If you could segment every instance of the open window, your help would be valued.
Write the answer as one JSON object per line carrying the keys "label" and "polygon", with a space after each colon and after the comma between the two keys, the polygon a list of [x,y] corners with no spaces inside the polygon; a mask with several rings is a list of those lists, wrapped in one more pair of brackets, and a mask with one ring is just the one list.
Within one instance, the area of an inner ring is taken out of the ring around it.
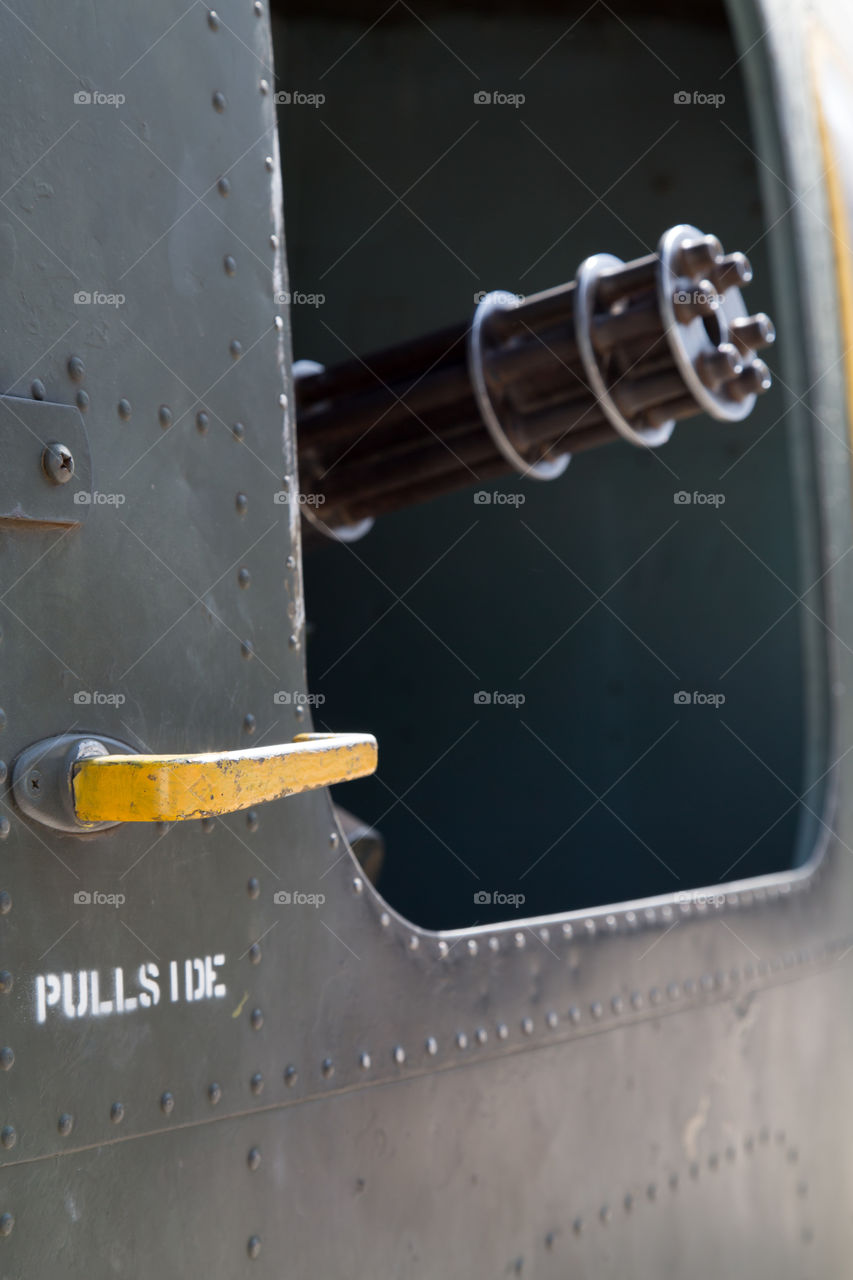
{"label": "open window", "polygon": [[576,456],[561,479],[545,485],[514,478],[456,494],[384,517],[361,541],[312,547],[305,557],[309,679],[317,726],[369,727],[381,742],[379,775],[348,787],[342,800],[375,834],[364,837],[380,892],[403,914],[425,927],[448,928],[689,890],[802,865],[812,848],[821,767],[812,733],[822,676],[813,502],[806,415],[781,360],[799,318],[775,307],[769,233],[739,56],[722,5],[426,5],[289,5],[275,16],[278,87],[291,97],[279,108],[295,357],[332,364],[467,317],[479,292],[499,287],[527,294],[569,280],[584,257],[602,251],[635,258],[673,223],[694,223],[748,254],[756,271],[749,304],[774,314],[783,340],[770,360],[777,384],[744,424],[725,425],[704,417],[682,424],[666,447],[650,452],[619,443]]}

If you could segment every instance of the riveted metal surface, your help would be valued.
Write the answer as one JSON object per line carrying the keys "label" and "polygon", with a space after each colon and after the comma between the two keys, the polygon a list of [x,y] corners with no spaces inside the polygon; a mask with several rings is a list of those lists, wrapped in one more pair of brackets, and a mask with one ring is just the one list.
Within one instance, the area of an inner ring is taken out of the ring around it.
{"label": "riveted metal surface", "polygon": [[[46,838],[5,799],[0,866],[11,905],[0,917],[0,1273],[4,1276],[409,1276],[841,1275],[849,1249],[851,1012],[845,961],[851,942],[850,757],[836,764],[852,727],[840,694],[850,652],[827,648],[836,684],[832,743],[825,748],[835,806],[806,868],[677,902],[671,897],[439,936],[413,927],[379,899],[342,842],[327,793],[305,794],[212,822]],[[179,17],[161,0],[113,19],[105,6],[82,8],[61,32],[47,3],[5,18],[0,82],[13,184],[2,200],[0,244],[9,247],[0,370],[4,393],[21,395],[37,375],[50,402],[84,405],[98,488],[124,501],[92,505],[83,531],[4,532],[2,747],[7,762],[32,742],[71,730],[117,736],[150,753],[219,750],[288,739],[307,724],[301,712],[303,623],[295,502],[282,476],[294,474],[285,377],[286,332],[274,326],[274,295],[283,288],[276,153],[267,24],[247,1],[215,19],[200,5]],[[781,275],[806,315],[804,359],[789,342],[789,380],[827,422],[843,423],[832,279],[823,212],[800,207],[776,234]],[[786,86],[783,121],[768,118],[763,142],[774,168],[798,192],[820,180],[796,6],[775,2],[742,15],[744,48],[770,28],[753,60],[759,89],[775,76]],[[850,546],[849,476],[843,440],[820,435],[817,460],[827,518],[826,565]],[[853,637],[850,572],[842,559],[824,581],[834,632]],[[828,653],[813,654],[816,703]]]}

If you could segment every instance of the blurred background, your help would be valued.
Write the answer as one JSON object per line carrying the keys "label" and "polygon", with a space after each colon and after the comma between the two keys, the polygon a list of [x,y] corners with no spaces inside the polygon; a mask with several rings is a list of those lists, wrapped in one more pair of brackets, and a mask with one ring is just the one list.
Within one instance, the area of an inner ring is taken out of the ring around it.
{"label": "blurred background", "polygon": [[[477,501],[475,488],[380,520],[365,539],[310,547],[305,557],[309,687],[318,698],[316,727],[375,732],[381,745],[378,775],[347,787],[340,800],[384,839],[377,887],[396,909],[422,926],[447,928],[689,890],[790,867],[808,857],[815,830],[799,798],[814,780],[804,725],[804,626],[817,573],[798,542],[809,513],[795,515],[791,460],[809,426],[771,350],[774,387],[743,425],[725,426],[704,416],[680,425],[664,449],[645,452],[622,442],[578,456],[553,484],[514,479],[482,486],[493,500]],[[468,317],[478,291],[500,288],[527,294],[570,280],[583,257],[603,251],[628,259],[650,252],[673,223],[692,223],[749,255],[756,273],[746,299],[782,327],[795,321],[775,308],[761,182],[739,58],[722,4],[419,5],[417,15],[399,0],[391,5],[291,3],[274,8],[276,89],[325,99],[279,106],[290,290],[315,299],[292,307],[294,356],[331,365]],[[523,96],[523,103],[495,103],[494,94]]]}

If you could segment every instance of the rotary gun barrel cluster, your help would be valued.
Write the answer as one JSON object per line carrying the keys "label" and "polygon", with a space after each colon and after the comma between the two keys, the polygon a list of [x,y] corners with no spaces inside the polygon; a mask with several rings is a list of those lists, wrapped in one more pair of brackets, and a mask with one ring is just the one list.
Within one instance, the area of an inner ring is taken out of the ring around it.
{"label": "rotary gun barrel cluster", "polygon": [[740,292],[753,276],[743,253],[725,253],[717,237],[683,224],[664,233],[655,253],[627,263],[604,253],[585,259],[572,282],[525,298],[497,291],[480,297],[471,321],[329,369],[304,362],[295,368],[300,483],[313,526],[344,539],[362,534],[376,516],[514,472],[533,480],[554,479],[564,471],[572,454],[622,439],[641,447],[656,447],[668,441],[677,422],[704,413],[729,423],[746,418],[771,383],[768,367],[755,353],[774,342],[774,326],[764,313],[749,315]]}

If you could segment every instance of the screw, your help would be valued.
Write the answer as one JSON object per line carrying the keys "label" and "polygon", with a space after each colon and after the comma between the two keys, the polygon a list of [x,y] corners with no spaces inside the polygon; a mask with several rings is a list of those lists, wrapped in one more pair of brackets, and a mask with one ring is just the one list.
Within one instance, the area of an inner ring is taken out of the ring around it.
{"label": "screw", "polygon": [[51,442],[44,447],[41,460],[43,469],[47,477],[54,483],[59,485],[67,483],[74,476],[74,460],[70,451],[65,445],[58,442]]}

